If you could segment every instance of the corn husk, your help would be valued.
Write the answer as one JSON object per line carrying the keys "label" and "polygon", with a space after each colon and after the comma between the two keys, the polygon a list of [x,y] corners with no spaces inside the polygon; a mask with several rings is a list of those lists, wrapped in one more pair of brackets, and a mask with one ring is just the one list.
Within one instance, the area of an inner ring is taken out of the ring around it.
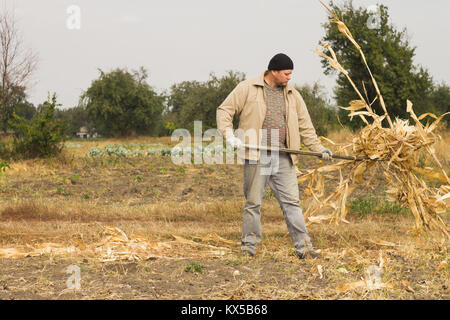
{"label": "corn husk", "polygon": [[[392,121],[377,84],[367,63],[364,53],[353,37],[350,31],[334,12],[322,3],[332,16],[331,22],[337,24],[339,30],[360,52],[363,62],[371,77],[373,85],[377,93],[376,99],[371,103],[367,102],[350,77],[348,72],[343,68],[332,48],[327,44],[321,44],[322,49],[330,51],[328,56],[324,51],[314,50],[319,55],[327,59],[331,67],[344,74],[354,88],[360,99],[352,101],[343,109],[349,112],[348,116],[352,119],[357,116],[361,118],[365,124],[357,136],[353,138],[352,143],[340,148],[339,153],[352,154],[358,158],[368,158],[362,161],[343,161],[332,165],[319,167],[300,176],[298,183],[309,181],[305,191],[305,197],[311,197],[314,203],[305,210],[305,218],[310,223],[319,223],[323,221],[348,222],[345,218],[348,211],[347,201],[352,193],[362,182],[365,173],[375,167],[381,167],[388,185],[387,193],[387,200],[399,202],[402,206],[410,209],[415,219],[415,225],[408,231],[415,232],[423,230],[439,230],[441,234],[450,238],[449,232],[445,223],[439,215],[447,211],[450,198],[450,180],[435,154],[433,147],[440,137],[434,132],[438,124],[446,114],[439,116],[429,113],[417,117],[414,112],[412,102],[406,101],[406,109],[410,116],[411,120],[397,119]],[[325,173],[338,172],[340,181],[334,191],[328,195],[323,192],[326,178]],[[415,163],[420,152],[424,153],[435,162],[441,172],[437,172],[431,168],[416,168]],[[431,188],[417,174],[430,178],[437,179],[444,183],[440,188]],[[385,114],[379,116],[372,110],[371,106],[378,98]],[[433,118],[434,122],[423,125],[420,121],[427,117]],[[328,208],[334,213],[330,215],[323,215],[322,211]],[[343,169],[349,169],[350,173],[344,178]],[[388,122],[388,127],[383,126],[384,121]]]}

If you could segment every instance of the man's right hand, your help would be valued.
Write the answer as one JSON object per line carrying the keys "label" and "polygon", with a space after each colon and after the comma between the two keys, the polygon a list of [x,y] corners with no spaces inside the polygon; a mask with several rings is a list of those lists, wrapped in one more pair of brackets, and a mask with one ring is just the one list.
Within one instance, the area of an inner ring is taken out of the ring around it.
{"label": "man's right hand", "polygon": [[226,143],[232,147],[238,149],[242,147],[242,145],[243,145],[241,140],[233,135],[229,135],[226,139]]}
{"label": "man's right hand", "polygon": [[327,160],[328,161],[332,159],[332,155],[333,155],[331,151],[332,150],[326,149],[325,148],[322,152],[322,158],[323,160]]}

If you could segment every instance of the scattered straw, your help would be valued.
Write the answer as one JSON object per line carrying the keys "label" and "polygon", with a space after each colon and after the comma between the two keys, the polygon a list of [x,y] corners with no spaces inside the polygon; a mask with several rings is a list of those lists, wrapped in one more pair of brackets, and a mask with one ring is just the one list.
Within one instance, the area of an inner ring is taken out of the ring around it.
{"label": "scattered straw", "polygon": [[179,236],[173,235],[173,240],[162,242],[154,241],[138,236],[129,236],[119,228],[115,227],[105,227],[102,233],[103,237],[101,241],[89,245],[84,243],[79,236],[72,239],[77,244],[69,246],[56,243],[44,243],[40,244],[36,247],[28,246],[17,248],[0,248],[0,258],[19,258],[32,257],[46,255],[68,255],[75,254],[100,260],[102,262],[108,262],[125,260],[128,261],[140,261],[151,260],[159,258],[174,259],[223,256],[231,252],[230,246],[236,246],[234,242],[224,239],[212,232],[203,238],[203,242],[214,241],[217,245],[213,245],[205,243],[193,241]]}

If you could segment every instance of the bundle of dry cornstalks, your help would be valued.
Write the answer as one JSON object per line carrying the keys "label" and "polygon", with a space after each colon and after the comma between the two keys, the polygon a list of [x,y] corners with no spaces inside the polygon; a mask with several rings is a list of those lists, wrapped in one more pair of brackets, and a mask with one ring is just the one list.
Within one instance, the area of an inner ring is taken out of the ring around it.
{"label": "bundle of dry cornstalks", "polygon": [[[299,177],[299,183],[310,180],[304,196],[312,197],[314,201],[304,214],[309,224],[322,221],[349,222],[345,219],[348,211],[347,200],[352,192],[362,183],[363,176],[366,171],[379,165],[389,186],[387,190],[387,199],[391,201],[398,201],[402,206],[410,209],[415,216],[415,226],[409,231],[432,230],[438,230],[446,237],[450,238],[447,226],[439,215],[447,210],[450,198],[450,181],[444,169],[435,154],[433,146],[440,138],[435,132],[438,124],[446,114],[438,117],[428,112],[418,117],[414,113],[412,103],[408,100],[406,108],[414,124],[410,124],[408,120],[396,119],[392,122],[376,81],[367,63],[364,53],[345,24],[338,17],[335,13],[322,3],[331,15],[330,21],[336,24],[339,30],[357,48],[368,71],[377,94],[375,100],[371,102],[365,99],[347,72],[340,64],[333,49],[328,44],[321,44],[322,48],[329,51],[330,55],[326,55],[323,51],[315,50],[318,55],[327,59],[332,67],[345,75],[358,95],[360,99],[350,102],[350,106],[342,109],[348,110],[350,119],[356,116],[360,117],[365,124],[357,136],[353,138],[352,143],[340,147],[339,152],[351,153],[357,157],[367,159],[362,161],[343,161],[336,164],[320,167]],[[330,195],[326,195],[324,191],[325,180],[327,173],[339,171],[340,180],[338,186]],[[429,168],[416,168],[416,164],[420,153],[424,153],[434,161],[441,172],[436,172]],[[437,178],[445,183],[439,188],[430,188],[424,180],[416,174]],[[384,112],[384,115],[377,115],[372,108],[373,103],[378,99]],[[328,207],[333,209],[333,213],[327,216],[314,216],[318,211]],[[434,123],[424,126],[420,121],[427,117],[435,118]],[[344,177],[342,169],[349,169],[349,174]],[[388,127],[382,127],[387,120]]]}

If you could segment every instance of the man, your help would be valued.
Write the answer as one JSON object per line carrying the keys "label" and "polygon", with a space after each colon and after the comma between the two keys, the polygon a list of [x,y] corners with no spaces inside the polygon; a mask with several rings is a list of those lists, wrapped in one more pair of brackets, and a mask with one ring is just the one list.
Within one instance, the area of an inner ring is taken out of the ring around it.
{"label": "man", "polygon": [[[322,158],[329,161],[332,156],[331,151],[323,147],[318,139],[305,104],[302,97],[296,89],[288,85],[294,67],[292,60],[286,55],[281,53],[274,56],[269,62],[268,69],[262,76],[239,83],[218,108],[216,113],[218,130],[225,136],[228,144],[236,148],[241,148],[248,137],[252,145],[267,146],[269,140],[271,149],[284,148],[299,150],[301,142],[312,151],[322,153]],[[315,252],[311,243],[299,203],[299,194],[296,171],[297,155],[282,153],[268,153],[269,157],[264,156],[263,152],[246,149],[242,156],[244,160],[244,193],[246,201],[243,218],[241,244],[242,251],[251,256],[255,255],[262,236],[261,229],[260,216],[261,202],[268,183],[281,208],[298,257],[303,260],[308,254],[313,258],[318,258],[319,254]],[[239,131],[238,137],[234,135],[232,121],[235,116],[239,116]]]}

